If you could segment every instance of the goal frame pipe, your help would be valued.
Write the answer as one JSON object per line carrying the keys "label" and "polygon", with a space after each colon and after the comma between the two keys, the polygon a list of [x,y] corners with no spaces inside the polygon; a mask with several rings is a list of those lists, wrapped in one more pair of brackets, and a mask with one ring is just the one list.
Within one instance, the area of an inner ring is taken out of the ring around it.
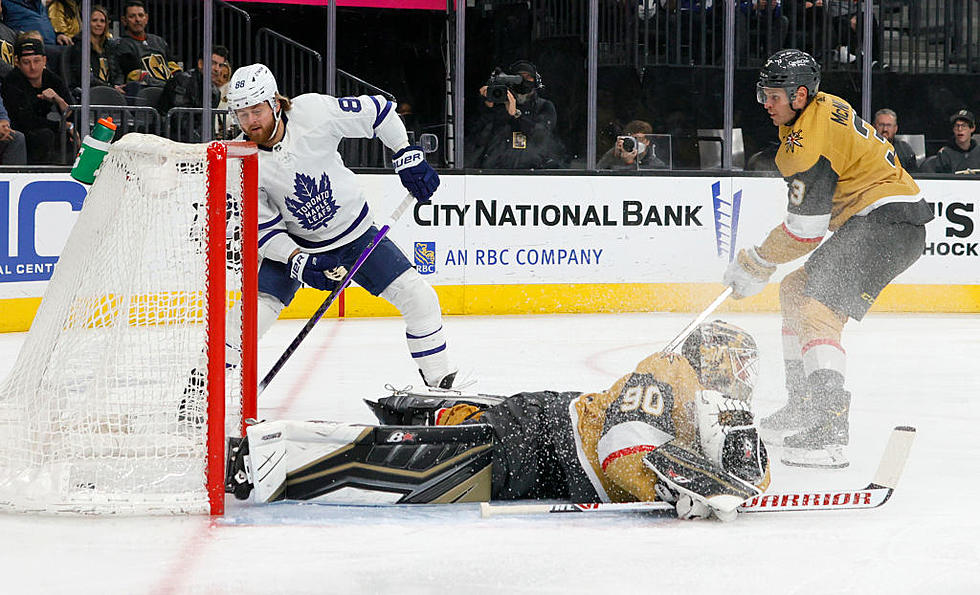
{"label": "goal frame pipe", "polygon": [[245,420],[256,415],[256,399],[257,289],[257,149],[253,143],[209,143],[207,150],[208,192],[207,198],[208,230],[207,268],[208,276],[206,296],[208,378],[206,488],[211,515],[222,515],[224,511],[225,407],[225,376],[226,310],[228,301],[225,269],[227,256],[227,163],[229,158],[242,159],[242,297],[241,430],[244,436]]}

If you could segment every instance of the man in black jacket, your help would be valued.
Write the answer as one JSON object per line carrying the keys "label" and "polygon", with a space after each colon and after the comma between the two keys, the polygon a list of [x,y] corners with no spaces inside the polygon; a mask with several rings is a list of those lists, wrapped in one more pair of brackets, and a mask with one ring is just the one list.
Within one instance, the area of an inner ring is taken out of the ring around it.
{"label": "man in black jacket", "polygon": [[34,38],[22,38],[16,42],[14,49],[16,68],[4,78],[0,93],[9,113],[11,127],[22,132],[26,138],[28,164],[48,164],[61,162],[59,136],[62,116],[67,110],[72,97],[65,83],[56,75],[46,69],[47,62],[42,41]]}
{"label": "man in black jacket", "polygon": [[472,140],[467,152],[467,167],[498,169],[542,169],[564,167],[565,155],[560,142],[554,134],[557,118],[554,103],[539,96],[538,90],[544,87],[535,66],[526,60],[513,63],[506,73],[519,75],[523,79],[521,83],[509,86],[505,99],[498,103],[488,100],[488,86],[481,87],[480,114],[473,133],[469,133]]}
{"label": "man in black jacket", "polygon": [[972,112],[962,109],[951,116],[950,121],[952,125],[953,138],[951,142],[938,151],[936,163],[936,173],[944,173],[974,175],[980,174],[980,146],[972,137],[976,130],[975,118]]}

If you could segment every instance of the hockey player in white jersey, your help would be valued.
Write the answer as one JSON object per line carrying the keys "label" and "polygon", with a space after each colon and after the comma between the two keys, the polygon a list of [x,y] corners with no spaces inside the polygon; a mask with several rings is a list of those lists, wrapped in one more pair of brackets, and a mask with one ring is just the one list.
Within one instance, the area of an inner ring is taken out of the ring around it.
{"label": "hockey player in white jersey", "polygon": [[[439,184],[439,176],[428,164],[421,149],[408,143],[407,132],[391,102],[380,96],[339,97],[312,93],[289,99],[279,94],[274,75],[264,64],[253,64],[237,69],[228,85],[227,104],[241,126],[244,140],[254,141],[259,146],[259,250],[261,261],[259,273],[258,316],[259,337],[268,330],[302,283],[327,292],[335,287],[377,233],[364,195],[353,172],[345,166],[337,149],[342,138],[378,138],[393,152],[393,165],[406,189],[420,202],[428,203]],[[438,296],[396,245],[385,236],[353,277],[361,287],[395,305],[405,320],[407,345],[426,385],[450,389],[457,373],[449,362]]]}

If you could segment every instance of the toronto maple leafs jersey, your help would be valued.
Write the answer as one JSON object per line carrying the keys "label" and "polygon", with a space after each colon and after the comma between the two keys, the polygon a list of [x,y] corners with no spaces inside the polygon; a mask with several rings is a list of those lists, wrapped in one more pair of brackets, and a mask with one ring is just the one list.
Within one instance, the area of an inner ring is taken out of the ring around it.
{"label": "toronto maple leafs jersey", "polygon": [[283,139],[271,149],[259,148],[259,252],[262,257],[285,262],[297,248],[305,252],[317,253],[346,245],[367,231],[372,224],[368,205],[354,173],[345,166],[338,151],[338,145],[342,138],[378,138],[393,151],[408,145],[407,132],[391,102],[380,96],[336,97],[318,94],[305,94],[292,99],[292,107],[284,115],[285,133]]}

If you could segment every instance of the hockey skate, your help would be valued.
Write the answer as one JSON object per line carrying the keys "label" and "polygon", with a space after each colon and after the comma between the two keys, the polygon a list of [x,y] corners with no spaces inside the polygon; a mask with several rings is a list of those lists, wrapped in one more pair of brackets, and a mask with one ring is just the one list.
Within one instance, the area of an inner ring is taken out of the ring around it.
{"label": "hockey skate", "polygon": [[844,453],[844,447],[849,443],[849,424],[848,420],[850,393],[842,390],[839,394],[835,395],[817,416],[817,423],[797,433],[785,438],[783,442],[784,449],[781,458],[783,464],[800,467],[838,469],[847,467],[849,463]]}
{"label": "hockey skate", "polygon": [[767,443],[780,444],[787,433],[798,432],[806,426],[806,399],[795,397],[791,395],[784,406],[759,421],[759,433]]}
{"label": "hockey skate", "polygon": [[228,438],[225,480],[225,492],[234,494],[235,498],[239,500],[244,500],[248,499],[253,488],[248,457],[249,451],[247,438]]}

